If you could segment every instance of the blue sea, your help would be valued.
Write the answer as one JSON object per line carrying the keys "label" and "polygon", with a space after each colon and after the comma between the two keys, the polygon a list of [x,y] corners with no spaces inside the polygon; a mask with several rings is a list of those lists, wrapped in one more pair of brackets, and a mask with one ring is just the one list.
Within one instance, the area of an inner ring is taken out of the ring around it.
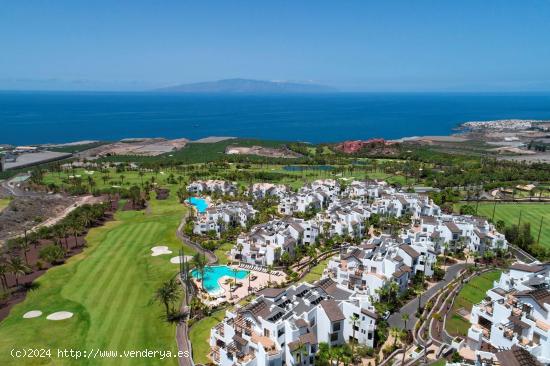
{"label": "blue sea", "polygon": [[458,124],[468,121],[517,118],[522,119],[550,119],[550,94],[442,94],[428,93],[408,94],[348,93],[309,95],[186,95],[151,93],[28,92],[0,92],[0,143],[20,144],[59,143],[80,140],[115,140],[128,137],[156,137],[196,139],[209,136],[230,136],[280,140],[292,140],[314,142],[331,142],[349,139],[364,139],[378,137],[389,139],[411,136],[450,134]]}

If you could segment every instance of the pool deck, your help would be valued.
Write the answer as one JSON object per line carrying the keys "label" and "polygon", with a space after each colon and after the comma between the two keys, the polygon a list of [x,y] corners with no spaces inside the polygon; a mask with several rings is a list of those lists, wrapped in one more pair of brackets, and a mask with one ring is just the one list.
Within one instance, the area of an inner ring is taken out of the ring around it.
{"label": "pool deck", "polygon": [[[242,299],[249,295],[248,287],[250,278],[251,293],[256,292],[263,288],[268,287],[269,278],[269,274],[252,270],[245,269],[250,272],[248,276],[243,279],[237,279],[237,283],[242,285],[232,292],[229,284],[225,284],[226,278],[235,279],[231,276],[224,276],[219,279],[219,284],[224,293],[218,296],[213,296],[207,292],[201,290],[199,294],[202,300],[210,306],[216,306],[223,302],[236,303]],[[278,276],[271,274],[271,284],[280,284],[285,282],[287,275],[278,270],[282,275]],[[197,288],[201,289],[201,283],[197,279],[193,278]],[[227,266],[233,269],[244,270],[235,265],[229,265]]]}

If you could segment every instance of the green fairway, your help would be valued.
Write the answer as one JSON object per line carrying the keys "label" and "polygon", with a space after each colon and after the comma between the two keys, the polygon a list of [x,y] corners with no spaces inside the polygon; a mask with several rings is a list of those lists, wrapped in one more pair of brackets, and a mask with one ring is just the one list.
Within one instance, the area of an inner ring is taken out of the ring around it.
{"label": "green fairway", "polygon": [[463,308],[470,313],[473,305],[478,303],[485,298],[487,291],[493,287],[493,282],[500,278],[501,271],[497,270],[487,272],[473,278],[463,287],[457,296],[454,303],[449,316],[446,322],[446,329],[449,334],[456,335],[466,336],[471,323],[463,318],[457,313],[459,309]]}
{"label": "green fairway", "polygon": [[[497,203],[494,217],[494,221],[503,220],[507,225],[518,224],[520,212],[521,212],[521,223],[529,222],[531,225],[531,231],[536,243],[538,235],[541,219],[543,217],[543,224],[540,237],[540,244],[550,249],[550,204],[538,203]],[[478,209],[478,213],[489,218],[493,217],[493,212],[494,204],[490,203],[480,203]]]}
{"label": "green fairway", "polygon": [[[116,220],[108,223],[103,227],[92,229],[87,238],[88,247],[84,252],[73,257],[65,264],[54,268],[38,279],[39,288],[29,293],[25,301],[13,308],[8,318],[0,323],[0,365],[14,364],[9,351],[14,347],[37,348],[47,348],[52,350],[52,359],[28,358],[22,364],[28,365],[43,364],[57,365],[72,364],[140,365],[177,364],[177,359],[139,358],[124,358],[93,360],[57,359],[57,348],[81,350],[99,349],[119,352],[144,349],[177,352],[177,346],[174,338],[175,326],[162,321],[163,307],[152,301],[153,293],[161,283],[177,273],[178,266],[169,262],[171,256],[176,256],[181,245],[174,233],[185,211],[184,207],[173,198],[166,201],[151,200],[151,213],[129,211],[116,213]],[[71,319],[59,321],[46,320],[47,314],[65,310],[75,313]],[[151,246],[167,245],[174,254],[151,257]],[[39,310],[44,313],[41,317],[23,320],[22,315],[29,310]]]}

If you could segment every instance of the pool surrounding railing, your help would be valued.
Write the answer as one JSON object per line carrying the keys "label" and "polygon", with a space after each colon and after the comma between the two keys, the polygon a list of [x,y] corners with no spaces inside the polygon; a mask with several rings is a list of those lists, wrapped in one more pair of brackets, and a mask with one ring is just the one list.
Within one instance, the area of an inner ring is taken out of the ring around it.
{"label": "pool surrounding railing", "polygon": [[187,202],[196,207],[197,211],[200,213],[204,213],[208,207],[208,203],[204,198],[194,197],[190,197],[187,201]]}
{"label": "pool surrounding railing", "polygon": [[[214,295],[219,295],[224,291],[219,283],[220,279],[227,276],[231,279],[237,278],[238,279],[244,279],[249,275],[249,271],[239,269],[235,270],[234,269],[224,265],[220,266],[206,266],[204,273],[204,288],[209,294]],[[196,269],[191,271],[191,275],[196,279],[201,279],[201,273]]]}

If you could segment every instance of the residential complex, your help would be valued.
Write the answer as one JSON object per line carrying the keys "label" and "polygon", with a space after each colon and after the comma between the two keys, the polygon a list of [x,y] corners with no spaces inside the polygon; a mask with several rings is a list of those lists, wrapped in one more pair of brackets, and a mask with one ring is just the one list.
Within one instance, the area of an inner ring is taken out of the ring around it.
{"label": "residential complex", "polygon": [[289,217],[272,220],[266,223],[253,226],[249,232],[240,234],[237,239],[237,243],[231,252],[232,257],[238,259],[243,262],[265,266],[273,264],[280,259],[284,252],[288,253],[291,257],[295,254],[297,246],[309,245],[315,242],[319,233],[318,225],[312,220],[307,220]]}
{"label": "residential complex", "polygon": [[229,202],[206,208],[205,212],[199,212],[196,218],[193,231],[195,234],[204,235],[213,232],[219,237],[222,232],[228,228],[240,226],[241,227],[246,227],[247,223],[255,217],[257,211],[249,204],[245,202]]}
{"label": "residential complex", "polygon": [[222,366],[238,365],[243,366],[314,365],[318,344],[323,342],[333,346],[354,340],[359,343],[372,347],[374,343],[377,317],[368,297],[342,287],[330,279],[324,279],[312,284],[304,283],[293,285],[285,289],[266,288],[260,292],[258,297],[250,304],[227,312],[224,320],[211,330],[210,343],[212,350],[210,356],[215,363]]}
{"label": "residential complex", "polygon": [[195,181],[187,186],[187,191],[193,194],[198,194],[196,195],[205,194],[210,194],[215,193],[223,195],[234,195],[238,192],[236,183],[234,183],[221,180],[206,180],[202,181]]}

